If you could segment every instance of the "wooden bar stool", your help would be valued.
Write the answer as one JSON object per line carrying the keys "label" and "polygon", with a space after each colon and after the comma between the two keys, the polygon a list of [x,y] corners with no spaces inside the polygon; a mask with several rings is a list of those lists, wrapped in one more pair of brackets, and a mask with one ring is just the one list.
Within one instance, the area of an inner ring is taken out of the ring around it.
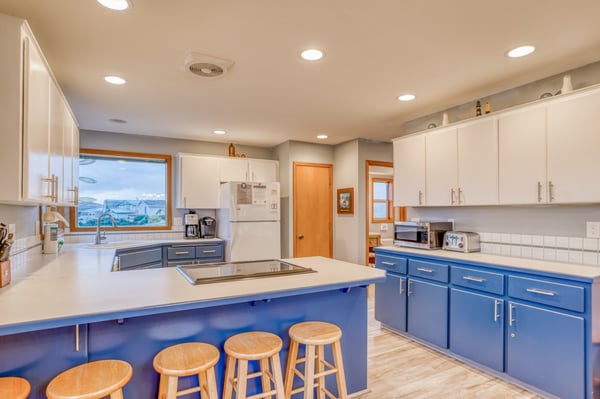
{"label": "wooden bar stool", "polygon": [[[236,399],[247,399],[247,380],[261,376],[262,393],[250,396],[254,399],[265,398],[275,395],[276,399],[284,399],[284,388],[279,353],[282,347],[282,339],[273,333],[260,332],[249,332],[237,334],[227,339],[224,345],[224,349],[227,355],[226,371],[224,384],[223,399],[231,399],[234,388],[236,392]],[[259,361],[260,371],[248,374],[248,363],[251,359]]]}
{"label": "wooden bar stool", "polygon": [[[219,350],[215,346],[205,343],[193,342],[174,345],[166,348],[161,351],[154,357],[153,364],[154,368],[160,375],[160,379],[158,395],[158,399],[174,399],[179,396],[186,395],[191,393],[200,392],[202,399],[218,399],[215,371],[214,367],[218,361],[220,356]],[[178,381],[179,377],[191,376],[198,375],[199,386],[178,391]]]}
{"label": "wooden bar stool", "polygon": [[18,377],[0,377],[0,398],[21,399],[26,399],[30,392],[30,385],[28,381],[22,378]]}
{"label": "wooden bar stool", "polygon": [[[336,375],[338,394],[340,399],[348,398],[347,392],[340,339],[343,331],[337,326],[328,322],[311,321],[295,324],[289,329],[290,343],[285,380],[285,394],[288,399],[293,395],[300,392],[304,392],[303,399],[313,399],[316,387],[318,399],[323,399],[325,394],[330,398],[336,398],[325,386],[325,376],[332,374]],[[324,351],[325,345],[332,345],[333,365],[325,360]],[[292,390],[295,374],[303,380],[304,386]],[[305,358],[298,358],[299,344],[304,344],[306,348]],[[304,374],[298,370],[297,365],[304,363]]]}
{"label": "wooden bar stool", "polygon": [[100,360],[82,364],[74,367],[63,372],[54,378],[49,384],[46,391],[48,399],[100,399],[108,396],[112,399],[123,399],[122,387],[129,381],[132,375],[132,368],[129,363],[119,360]]}

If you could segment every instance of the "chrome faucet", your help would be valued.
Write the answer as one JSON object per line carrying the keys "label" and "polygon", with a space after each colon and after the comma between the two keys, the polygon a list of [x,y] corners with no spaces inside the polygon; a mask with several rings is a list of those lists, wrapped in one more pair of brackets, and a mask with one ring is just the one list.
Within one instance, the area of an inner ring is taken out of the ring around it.
{"label": "chrome faucet", "polygon": [[102,243],[102,240],[105,240],[106,238],[105,234],[101,236],[101,219],[105,217],[109,217],[112,223],[112,226],[116,228],[117,226],[113,216],[112,215],[108,213],[103,213],[105,214],[100,215],[97,220],[97,228],[96,232],[95,245],[98,245]]}

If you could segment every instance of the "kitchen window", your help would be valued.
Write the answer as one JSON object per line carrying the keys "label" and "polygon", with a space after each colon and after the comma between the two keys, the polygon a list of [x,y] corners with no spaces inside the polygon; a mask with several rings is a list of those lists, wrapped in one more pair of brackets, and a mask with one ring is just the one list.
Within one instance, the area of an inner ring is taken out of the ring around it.
{"label": "kitchen window", "polygon": [[[106,213],[112,215],[119,230],[169,230],[171,226],[171,155],[162,155],[81,149],[79,160],[79,205],[70,209],[71,231],[88,231],[96,228],[98,217]],[[106,217],[101,220],[101,226],[113,227],[110,218]]]}
{"label": "kitchen window", "polygon": [[372,213],[371,215],[372,223],[390,223],[394,221],[393,206],[393,180],[390,178],[373,178],[371,182],[371,195]]}

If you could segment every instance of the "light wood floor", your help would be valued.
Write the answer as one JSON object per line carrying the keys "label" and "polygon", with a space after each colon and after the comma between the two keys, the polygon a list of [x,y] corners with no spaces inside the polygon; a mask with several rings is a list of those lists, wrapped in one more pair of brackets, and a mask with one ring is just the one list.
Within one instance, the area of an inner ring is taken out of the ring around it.
{"label": "light wood floor", "polygon": [[508,383],[449,357],[381,328],[379,323],[374,318],[373,295],[369,299],[368,364],[368,386],[371,392],[360,397],[362,399],[406,398],[415,399],[427,398],[494,399],[537,399],[542,397],[509,383]]}

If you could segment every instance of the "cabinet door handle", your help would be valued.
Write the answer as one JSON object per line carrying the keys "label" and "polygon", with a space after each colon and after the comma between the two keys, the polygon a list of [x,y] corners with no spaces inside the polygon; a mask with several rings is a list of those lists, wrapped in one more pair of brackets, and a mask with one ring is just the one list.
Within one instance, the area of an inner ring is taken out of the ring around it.
{"label": "cabinet door handle", "polygon": [[454,205],[455,201],[455,192],[454,188],[451,188],[451,205]]}
{"label": "cabinet door handle", "polygon": [[556,293],[552,291],[543,290],[535,288],[527,288],[526,291],[530,293],[538,294],[548,296],[552,296],[552,297],[556,295]]}
{"label": "cabinet door handle", "polygon": [[201,252],[206,253],[216,253],[216,250],[204,250]]}
{"label": "cabinet door handle", "polygon": [[431,269],[423,268],[417,268],[417,270],[423,272],[428,273],[432,273],[435,272]]}
{"label": "cabinet door handle", "polygon": [[422,192],[420,189],[418,192],[418,204],[421,205],[422,203]]}
{"label": "cabinet door handle", "polygon": [[382,266],[383,265],[390,266],[395,266],[396,264],[392,262],[385,261],[381,261]]}
{"label": "cabinet door handle", "polygon": [[460,204],[463,202],[461,198],[462,196],[463,198],[463,193],[460,187],[458,189],[458,196],[457,203]]}
{"label": "cabinet door handle", "polygon": [[554,184],[550,181],[548,182],[549,196],[549,202],[553,202],[554,200]]}
{"label": "cabinet door handle", "polygon": [[538,181],[537,184],[537,198],[538,202],[542,202],[542,183]]}
{"label": "cabinet door handle", "polygon": [[75,351],[79,352],[80,350],[80,328],[79,324],[76,324],[75,327]]}
{"label": "cabinet door handle", "polygon": [[494,301],[494,322],[498,322],[497,321],[500,316],[498,309],[498,305],[502,302],[500,300],[496,299]]}
{"label": "cabinet door handle", "polygon": [[407,296],[409,296],[414,293],[411,291],[412,281],[410,280],[408,280],[407,287]]}
{"label": "cabinet door handle", "polygon": [[513,324],[515,320],[513,317],[513,311],[514,307],[512,303],[509,303],[509,326],[513,326]]}
{"label": "cabinet door handle", "polygon": [[404,291],[403,287],[405,279],[401,278],[400,277],[399,286],[399,294],[402,295],[403,295]]}
{"label": "cabinet door handle", "polygon": [[482,283],[486,280],[482,278],[479,278],[471,276],[463,276],[463,279],[466,280],[475,282]]}

